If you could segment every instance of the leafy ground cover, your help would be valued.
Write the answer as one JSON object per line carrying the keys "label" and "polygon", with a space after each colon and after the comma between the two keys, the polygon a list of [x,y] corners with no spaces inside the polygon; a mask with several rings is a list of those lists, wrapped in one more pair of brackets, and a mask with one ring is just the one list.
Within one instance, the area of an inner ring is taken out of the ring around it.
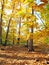
{"label": "leafy ground cover", "polygon": [[[34,46],[34,50],[35,48],[34,52],[28,52],[28,49],[22,45],[18,45],[20,46],[9,46],[3,47],[5,46],[0,46],[0,65],[49,65],[49,53],[48,49],[49,51],[49,46],[45,46],[47,47],[44,46],[46,48],[43,48],[43,46],[35,46],[37,47]],[[45,50],[45,51],[44,52],[44,50]]]}

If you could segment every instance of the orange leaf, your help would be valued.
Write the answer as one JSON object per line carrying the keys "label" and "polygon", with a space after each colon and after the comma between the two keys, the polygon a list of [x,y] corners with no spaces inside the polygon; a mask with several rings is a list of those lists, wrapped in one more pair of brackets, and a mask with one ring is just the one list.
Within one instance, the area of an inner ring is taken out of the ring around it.
{"label": "orange leaf", "polygon": [[42,2],[47,3],[48,3],[48,0],[41,0]]}
{"label": "orange leaf", "polygon": [[37,6],[41,8],[45,5],[44,3],[39,5]]}

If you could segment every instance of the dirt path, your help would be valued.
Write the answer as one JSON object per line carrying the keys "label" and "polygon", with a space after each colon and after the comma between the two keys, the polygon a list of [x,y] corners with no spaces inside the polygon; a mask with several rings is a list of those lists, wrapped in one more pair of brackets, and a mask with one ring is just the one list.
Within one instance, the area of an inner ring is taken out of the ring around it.
{"label": "dirt path", "polygon": [[1,46],[0,49],[0,65],[49,65],[49,54],[47,53],[35,52],[37,51],[32,52],[28,52],[27,48],[26,48],[22,46],[5,46],[7,47]]}

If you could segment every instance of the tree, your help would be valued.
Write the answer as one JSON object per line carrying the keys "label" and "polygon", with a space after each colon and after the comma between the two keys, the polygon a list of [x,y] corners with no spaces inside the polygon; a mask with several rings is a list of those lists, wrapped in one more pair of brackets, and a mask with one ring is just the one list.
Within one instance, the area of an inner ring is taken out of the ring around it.
{"label": "tree", "polygon": [[[9,29],[10,27],[10,23],[12,19],[12,16],[11,16],[8,23],[7,31],[5,41],[4,46],[6,46],[8,38]],[[15,3],[13,3],[12,12],[13,15]]]}
{"label": "tree", "polygon": [[[30,38],[28,42],[29,45],[28,46],[29,51],[34,51],[33,44],[33,39]],[[33,25],[30,29],[31,33],[33,33]],[[34,14],[34,10],[32,8],[32,14]]]}
{"label": "tree", "polygon": [[[28,49],[29,49],[29,51],[34,51],[34,49],[33,49],[33,39],[30,37],[28,41]],[[31,6],[32,7],[34,4],[33,5],[34,1],[32,0],[30,1],[28,0],[29,3],[29,6]],[[33,33],[33,26],[30,28],[30,33]],[[33,8],[32,8],[32,15],[34,15],[34,11]],[[32,5],[31,4],[32,4]],[[32,21],[32,20],[31,20]],[[33,23],[33,22],[32,22]]]}
{"label": "tree", "polygon": [[4,0],[2,0],[0,1],[1,5],[1,9],[0,12],[1,10],[0,15],[0,42],[2,45],[2,26],[3,16],[4,4]]}
{"label": "tree", "polygon": [[[0,26],[0,32],[2,32],[2,33],[3,34],[0,34],[0,38],[1,37],[3,36],[3,38],[1,39],[5,38],[5,41],[4,45],[6,46],[7,42],[9,41],[13,43],[14,44],[15,44],[15,40],[17,40],[18,45],[19,44],[23,41],[22,40],[26,42],[27,40],[27,44],[29,51],[34,51],[33,44],[35,43],[32,41],[38,40],[36,39],[40,39],[38,38],[42,36],[44,39],[47,34],[48,36],[49,24],[48,26],[49,22],[48,24],[49,20],[49,12],[48,14],[49,10],[49,4],[47,0],[40,0],[44,3],[42,3],[38,5],[35,1],[36,0],[19,0],[21,1],[17,0],[11,0],[13,1],[9,0],[11,1],[7,0],[8,1],[4,0],[3,0],[4,4],[2,3],[4,5],[1,6],[2,8],[1,16],[0,21],[1,19]],[[38,19],[38,18],[39,18],[43,25],[39,25],[36,20]],[[12,12],[8,15],[6,15],[10,12],[7,13],[7,11],[11,11]],[[35,27],[37,31],[35,33],[34,31]],[[37,14],[39,11],[40,14],[39,15]],[[5,36],[7,36],[5,37],[4,36],[4,35],[1,35],[4,34],[6,34]],[[36,14],[33,13],[36,12]],[[15,26],[16,24],[17,26],[18,27]],[[45,32],[45,34],[42,33]],[[3,32],[1,31],[4,31],[4,33]],[[38,17],[37,19],[37,15]],[[7,31],[6,29],[7,27]],[[16,30],[17,28],[17,32]]]}

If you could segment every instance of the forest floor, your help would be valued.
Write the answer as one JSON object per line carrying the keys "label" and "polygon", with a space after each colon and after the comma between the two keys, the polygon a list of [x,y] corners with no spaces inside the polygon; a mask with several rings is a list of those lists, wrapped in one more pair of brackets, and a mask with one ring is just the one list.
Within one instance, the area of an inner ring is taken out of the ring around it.
{"label": "forest floor", "polygon": [[13,46],[9,46],[3,47],[5,46],[0,46],[0,65],[49,65],[49,46],[44,47],[46,46],[42,47],[44,46],[38,46],[34,47],[35,51],[33,52],[28,52],[28,49],[22,45],[23,46],[19,45],[21,46],[15,46],[17,45]]}

